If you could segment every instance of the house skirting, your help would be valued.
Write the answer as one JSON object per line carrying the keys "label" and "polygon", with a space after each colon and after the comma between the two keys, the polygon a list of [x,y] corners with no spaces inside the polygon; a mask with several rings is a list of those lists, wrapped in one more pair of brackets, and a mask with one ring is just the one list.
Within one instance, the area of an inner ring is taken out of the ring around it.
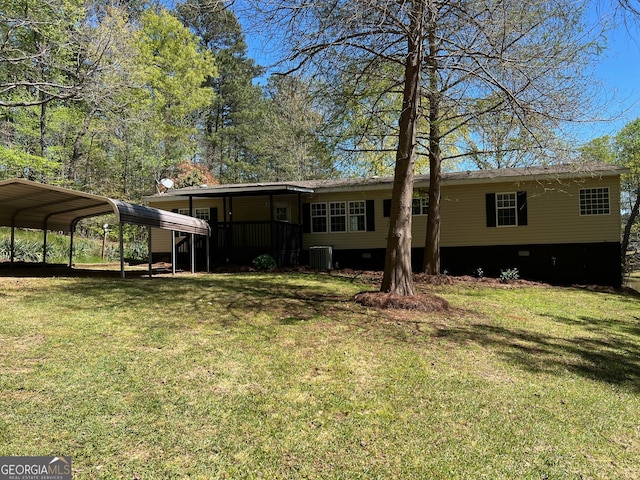
{"label": "house skirting", "polygon": [[[591,284],[607,286],[620,287],[622,276],[619,243],[588,243],[590,244],[518,245],[462,247],[441,247],[441,271],[453,275],[477,275],[480,268],[486,277],[499,277],[502,270],[517,268],[520,278],[563,285],[578,284]],[[331,251],[334,268],[346,268],[380,270],[384,269],[385,249],[347,250],[335,250]],[[412,262],[414,271],[420,271],[422,267],[424,248],[414,248],[412,252]],[[309,250],[302,254],[302,265],[309,265]]]}
{"label": "house skirting", "polygon": [[[517,268],[520,278],[562,285],[581,284],[621,287],[622,273],[620,258],[620,243],[603,243],[573,244],[552,244],[457,247],[442,247],[441,252],[441,271],[453,275],[477,275],[480,268],[486,277],[499,277],[502,270]],[[332,249],[331,260],[334,268],[347,268],[367,270],[380,270],[384,269],[385,248],[377,249],[356,249],[342,250]],[[256,253],[240,249],[229,263],[250,265]],[[414,271],[420,271],[422,267],[424,248],[415,248],[412,252],[412,262]],[[153,261],[170,261],[170,252],[153,252]],[[300,257],[300,265],[309,265],[309,250],[302,250]]]}

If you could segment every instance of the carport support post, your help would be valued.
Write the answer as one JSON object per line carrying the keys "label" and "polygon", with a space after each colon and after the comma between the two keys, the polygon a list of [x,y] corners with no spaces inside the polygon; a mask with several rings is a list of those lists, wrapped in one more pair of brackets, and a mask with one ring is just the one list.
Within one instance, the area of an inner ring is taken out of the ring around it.
{"label": "carport support post", "polygon": [[11,227],[11,233],[10,244],[11,242],[10,249],[10,262],[14,264],[15,256],[15,227],[13,224]]}
{"label": "carport support post", "polygon": [[70,233],[70,237],[69,258],[69,268],[73,268],[73,255],[74,237],[74,233],[76,224],[75,222],[71,225]]}
{"label": "carport support post", "polygon": [[149,227],[147,227],[148,233],[148,251],[149,273],[149,278],[152,278],[152,272],[153,274],[152,265],[152,229],[149,225]]}
{"label": "carport support post", "polygon": [[125,279],[124,257],[124,233],[123,224],[124,223],[120,222],[119,237],[120,259],[120,263],[121,279]]}
{"label": "carport support post", "polygon": [[42,261],[43,265],[46,265],[47,247],[47,226],[45,221],[45,224],[43,232],[43,246]]}

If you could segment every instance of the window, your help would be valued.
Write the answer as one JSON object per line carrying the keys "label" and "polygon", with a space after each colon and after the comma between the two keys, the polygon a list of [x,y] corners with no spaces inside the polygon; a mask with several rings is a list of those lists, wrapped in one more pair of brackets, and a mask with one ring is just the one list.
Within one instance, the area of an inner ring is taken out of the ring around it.
{"label": "window", "polygon": [[513,226],[517,225],[517,212],[516,193],[496,193],[496,202],[497,226]]}
{"label": "window", "polygon": [[507,226],[524,226],[528,224],[527,203],[527,198],[526,191],[518,191],[520,192],[497,193],[486,193],[486,223],[487,227]]}
{"label": "window", "polygon": [[[428,215],[429,201],[427,197],[412,198],[412,215]],[[390,217],[391,205],[391,199],[383,199],[383,217]]]}
{"label": "window", "polygon": [[581,189],[579,193],[580,203],[580,215],[605,215],[610,213],[609,188],[599,188]]}
{"label": "window", "polygon": [[345,232],[347,227],[346,216],[346,206],[345,202],[332,202],[329,204],[330,212],[330,228],[331,232]]}
{"label": "window", "polygon": [[[193,217],[207,221],[210,220],[210,209],[208,208],[194,208]],[[186,209],[179,209],[178,212],[179,213],[184,215],[191,216],[190,210],[188,208]]]}
{"label": "window", "polygon": [[290,221],[289,214],[289,209],[288,205],[283,204],[279,205],[278,204],[274,205],[274,219],[277,221]]}
{"label": "window", "polygon": [[375,231],[375,201],[370,199],[368,200],[348,201],[342,201],[323,203],[305,203],[302,206],[303,220],[303,233],[351,232],[356,232]]}
{"label": "window", "polygon": [[[211,220],[210,219],[210,210],[207,206],[207,208],[193,208],[193,217],[207,221]],[[186,208],[178,209],[178,213],[184,215],[191,216],[190,209]],[[187,235],[181,232],[176,232],[177,237],[182,237]]]}
{"label": "window", "polygon": [[428,215],[428,210],[429,202],[428,198],[424,197],[417,198],[413,198],[412,203],[412,215]]}
{"label": "window", "polygon": [[312,203],[311,206],[311,232],[316,233],[327,232],[327,203]]}
{"label": "window", "polygon": [[353,201],[349,203],[349,231],[366,231],[366,209],[364,201]]}

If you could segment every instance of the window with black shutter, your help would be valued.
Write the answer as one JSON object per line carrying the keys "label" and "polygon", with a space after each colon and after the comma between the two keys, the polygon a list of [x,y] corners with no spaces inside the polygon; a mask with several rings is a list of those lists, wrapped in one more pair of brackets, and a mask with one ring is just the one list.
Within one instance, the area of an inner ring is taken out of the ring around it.
{"label": "window with black shutter", "polygon": [[528,224],[526,191],[518,191],[520,192],[486,193],[486,227],[524,226]]}

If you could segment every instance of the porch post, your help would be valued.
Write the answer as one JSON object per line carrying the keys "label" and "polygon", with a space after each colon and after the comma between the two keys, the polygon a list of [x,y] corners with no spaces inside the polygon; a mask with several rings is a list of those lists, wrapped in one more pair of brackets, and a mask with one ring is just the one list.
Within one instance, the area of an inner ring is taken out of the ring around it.
{"label": "porch post", "polygon": [[227,230],[228,239],[227,237],[228,244],[227,246],[229,254],[229,258],[226,260],[230,261],[231,254],[235,251],[235,246],[233,232],[233,197],[229,195],[229,215],[228,232]]}
{"label": "porch post", "polygon": [[277,265],[280,266],[280,260],[278,257],[278,251],[277,240],[274,217],[274,209],[273,194],[270,194],[269,197],[270,219],[271,243],[271,253],[276,262]]}
{"label": "porch post", "polygon": [[298,242],[298,249],[296,263],[296,267],[301,261],[303,245],[303,232],[304,232],[302,211],[303,207],[302,200],[302,194],[298,192],[298,223],[299,227],[298,228],[298,237],[299,235]]}
{"label": "porch post", "polygon": [[171,253],[172,271],[172,275],[176,275],[176,254],[175,235],[175,231],[171,229],[171,243],[172,247]]}
{"label": "porch post", "polygon": [[195,272],[195,234],[191,232],[190,237],[190,251],[191,263],[191,273],[194,274]]}
{"label": "porch post", "polygon": [[206,269],[207,273],[210,273],[210,245],[211,237],[212,236],[208,235],[205,237],[206,251]]}

